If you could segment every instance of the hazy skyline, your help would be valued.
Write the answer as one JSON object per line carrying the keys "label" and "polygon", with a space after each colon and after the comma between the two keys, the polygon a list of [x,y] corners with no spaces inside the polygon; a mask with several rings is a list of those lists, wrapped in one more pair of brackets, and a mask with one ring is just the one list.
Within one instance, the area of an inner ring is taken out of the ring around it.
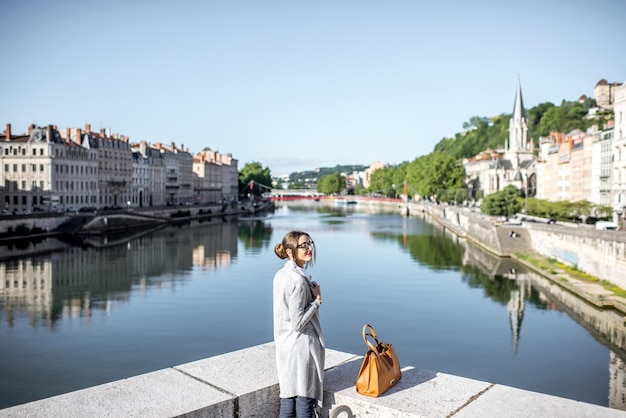
{"label": "hazy skyline", "polygon": [[175,143],[195,153],[207,147],[238,159],[240,170],[247,162],[258,161],[276,175],[342,164],[401,163],[431,152],[436,143],[461,131],[463,123],[473,116],[493,116],[512,111],[518,77],[527,109],[544,102],[576,101],[582,94],[592,97],[597,81],[626,82],[625,36],[622,29],[626,2],[602,0],[500,2],[494,1],[282,1],[113,1],[104,2],[46,1],[3,2],[0,6],[0,49],[3,59],[0,81],[0,128],[11,122],[13,134],[25,133],[31,123],[44,126],[105,128],[130,138],[131,142]]}

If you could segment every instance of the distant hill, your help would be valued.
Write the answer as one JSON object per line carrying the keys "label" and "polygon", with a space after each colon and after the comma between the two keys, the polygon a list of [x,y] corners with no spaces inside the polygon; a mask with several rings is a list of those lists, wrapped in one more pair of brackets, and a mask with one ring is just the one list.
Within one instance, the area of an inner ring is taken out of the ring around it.
{"label": "distant hill", "polygon": [[304,183],[308,181],[315,180],[321,177],[331,174],[350,174],[356,171],[362,171],[369,167],[368,165],[338,165],[334,167],[324,167],[318,168],[320,169],[291,173],[289,176],[289,181],[292,183],[300,182]]}

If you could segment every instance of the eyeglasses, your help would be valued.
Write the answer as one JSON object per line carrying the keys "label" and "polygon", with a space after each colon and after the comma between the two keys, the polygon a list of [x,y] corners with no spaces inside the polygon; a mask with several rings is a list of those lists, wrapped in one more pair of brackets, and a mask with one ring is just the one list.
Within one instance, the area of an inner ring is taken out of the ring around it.
{"label": "eyeglasses", "polygon": [[304,243],[297,245],[296,248],[307,250],[310,250],[314,249],[314,243],[312,242],[304,242]]}

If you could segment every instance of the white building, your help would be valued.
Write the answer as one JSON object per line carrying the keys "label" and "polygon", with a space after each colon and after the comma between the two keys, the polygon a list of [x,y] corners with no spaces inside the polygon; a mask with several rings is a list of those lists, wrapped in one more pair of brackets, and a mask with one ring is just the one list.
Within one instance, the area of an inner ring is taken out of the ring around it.
{"label": "white building", "polygon": [[154,145],[161,153],[164,159],[165,165],[165,181],[166,201],[168,205],[180,205],[193,203],[193,158],[190,153],[178,147],[173,143],[169,146],[158,143]]}
{"label": "white building", "polygon": [[28,135],[14,136],[8,123],[4,135],[0,137],[0,193],[2,197],[3,210],[18,213],[35,210],[55,211],[75,207],[95,205],[98,194],[98,161],[96,153],[73,142],[66,142],[55,127],[37,128],[31,124]]}
{"label": "white building", "polygon": [[611,206],[611,176],[613,160],[613,128],[600,132],[601,131],[590,132],[589,135],[593,136],[592,152],[591,183],[591,192],[589,200],[592,203],[604,206]]}
{"label": "white building", "polygon": [[625,219],[626,211],[626,83],[624,83],[615,89],[614,116],[615,125],[614,126],[613,151],[614,156],[613,161],[612,184],[612,204],[616,218]]}
{"label": "white building", "polygon": [[[139,153],[147,163],[148,173],[148,183],[150,187],[147,189],[143,189],[143,193],[141,196],[137,195],[136,198],[137,202],[140,207],[145,206],[149,207],[166,205],[167,200],[165,190],[165,166],[164,157],[160,150],[151,146],[146,141],[142,141],[138,144],[133,144],[131,147],[133,153]],[[137,194],[142,187],[136,186]]]}

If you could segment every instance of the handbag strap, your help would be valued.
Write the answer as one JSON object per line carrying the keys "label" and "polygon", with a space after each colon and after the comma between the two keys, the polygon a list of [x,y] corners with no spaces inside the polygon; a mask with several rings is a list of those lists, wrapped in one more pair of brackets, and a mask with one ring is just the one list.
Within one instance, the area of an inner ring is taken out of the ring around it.
{"label": "handbag strap", "polygon": [[[380,343],[380,342],[372,326],[366,323],[363,327],[362,332],[362,336],[365,343],[369,348],[372,352],[373,352],[378,356],[379,353],[377,347]],[[376,346],[375,346],[368,340],[368,336],[373,338],[376,342]],[[370,332],[368,333],[366,332],[369,327]]]}

